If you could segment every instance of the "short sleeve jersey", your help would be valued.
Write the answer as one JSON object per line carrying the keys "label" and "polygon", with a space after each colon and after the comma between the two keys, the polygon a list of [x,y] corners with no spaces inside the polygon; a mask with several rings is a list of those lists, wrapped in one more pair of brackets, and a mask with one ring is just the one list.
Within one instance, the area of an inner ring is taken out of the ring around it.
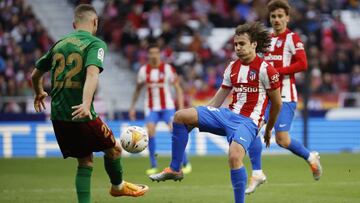
{"label": "short sleeve jersey", "polygon": [[[73,112],[72,106],[78,105],[82,103],[83,90],[86,77],[86,69],[91,65],[97,66],[102,72],[103,68],[104,57],[107,47],[103,41],[87,32],[79,30],[65,36],[60,40],[42,57],[36,62],[36,68],[43,72],[51,71],[51,90],[50,95],[52,99],[51,102],[51,119],[53,120],[72,121],[71,113]],[[90,110],[94,120],[97,116],[92,103]],[[75,121],[89,121],[89,118],[83,118]]]}
{"label": "short sleeve jersey", "polygon": [[162,63],[156,68],[151,68],[149,64],[145,65],[141,67],[138,73],[137,79],[137,83],[145,83],[146,87],[145,110],[158,111],[168,109],[174,109],[175,107],[174,100],[171,94],[171,85],[175,83],[178,79],[177,75],[174,68],[170,64]]}
{"label": "short sleeve jersey", "polygon": [[224,73],[222,88],[233,89],[232,101],[229,107],[232,112],[251,118],[257,126],[259,125],[264,118],[265,111],[268,101],[267,91],[276,89],[280,87],[279,74],[270,64],[257,56],[250,64],[242,64],[239,59],[230,63]]}

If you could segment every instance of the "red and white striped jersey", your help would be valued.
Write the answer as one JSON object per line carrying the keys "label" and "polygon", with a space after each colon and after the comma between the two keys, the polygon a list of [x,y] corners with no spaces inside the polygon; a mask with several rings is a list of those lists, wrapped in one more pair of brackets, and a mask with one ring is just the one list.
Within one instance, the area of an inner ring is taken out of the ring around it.
{"label": "red and white striped jersey", "polygon": [[281,88],[281,94],[283,102],[298,102],[297,93],[295,81],[295,73],[304,71],[307,67],[307,61],[304,46],[299,36],[295,33],[287,29],[285,32],[277,36],[272,33],[272,38],[271,45],[269,51],[265,55],[265,60],[275,67],[280,74]]}
{"label": "red and white striped jersey", "polygon": [[242,64],[240,60],[233,61],[229,64],[224,73],[222,88],[230,88],[233,90],[232,101],[229,107],[232,112],[241,114],[242,115],[251,118],[258,127],[264,117],[265,110],[268,102],[267,90],[272,90],[280,87],[279,74],[271,65],[256,55],[256,58],[249,64]]}
{"label": "red and white striped jersey", "polygon": [[138,73],[137,82],[140,83],[145,83],[146,87],[145,110],[157,111],[167,109],[174,109],[175,107],[174,101],[171,94],[171,86],[177,79],[177,75],[173,67],[170,65],[162,62],[158,68],[153,68],[149,65],[145,65],[141,67]]}

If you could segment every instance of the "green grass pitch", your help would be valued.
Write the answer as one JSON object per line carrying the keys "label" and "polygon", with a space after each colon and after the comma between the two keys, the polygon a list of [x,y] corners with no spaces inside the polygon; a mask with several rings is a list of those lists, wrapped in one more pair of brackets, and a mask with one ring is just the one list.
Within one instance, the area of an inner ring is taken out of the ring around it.
{"label": "green grass pitch", "polygon": [[[322,154],[321,159],[324,170],[323,176],[319,182],[313,180],[308,166],[303,160],[291,155],[264,155],[263,160],[263,166],[268,178],[268,182],[260,187],[254,194],[246,197],[246,202],[257,203],[350,203],[360,202],[360,154]],[[148,165],[148,158],[132,157],[122,159],[125,172],[124,179],[132,182],[148,184],[151,190],[143,197],[137,198],[126,197],[114,198],[108,195],[109,184],[101,158],[96,158],[92,182],[92,202],[106,202],[113,203],[117,202],[126,203],[225,203],[234,202],[226,156],[219,156],[191,157],[193,172],[185,177],[182,182],[152,182],[143,174]],[[75,159],[63,160],[59,158],[31,159],[0,159],[0,203],[60,203],[76,202],[74,182],[76,163]],[[165,167],[169,161],[169,157],[159,157],[159,166]],[[249,169],[249,162],[247,158],[245,164]]]}

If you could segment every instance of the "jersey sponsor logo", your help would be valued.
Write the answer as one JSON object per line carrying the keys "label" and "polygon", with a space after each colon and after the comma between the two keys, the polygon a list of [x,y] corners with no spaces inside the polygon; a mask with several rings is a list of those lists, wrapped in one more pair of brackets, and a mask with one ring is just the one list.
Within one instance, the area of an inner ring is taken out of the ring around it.
{"label": "jersey sponsor logo", "polygon": [[280,48],[282,45],[283,41],[281,40],[277,40],[276,45],[277,48]]}
{"label": "jersey sponsor logo", "polygon": [[243,93],[252,93],[260,91],[258,89],[258,87],[249,87],[242,85],[238,86],[240,87],[234,87],[234,91],[236,92]]}
{"label": "jersey sponsor logo", "polygon": [[273,83],[277,83],[279,80],[279,74],[278,73],[274,74],[273,77],[272,75],[270,79],[271,81],[269,82]]}
{"label": "jersey sponsor logo", "polygon": [[268,61],[282,61],[283,57],[282,55],[273,55],[269,54],[271,55],[265,56],[265,60]]}
{"label": "jersey sponsor logo", "polygon": [[252,70],[250,70],[249,73],[248,78],[249,76],[249,80],[254,81],[256,79],[256,75],[257,75],[256,71]]}
{"label": "jersey sponsor logo", "polygon": [[97,56],[98,59],[101,60],[102,63],[104,60],[104,49],[103,48],[99,48]]}
{"label": "jersey sponsor logo", "polygon": [[303,50],[304,48],[304,46],[302,42],[297,42],[299,43],[295,43],[297,44],[295,45],[297,50]]}

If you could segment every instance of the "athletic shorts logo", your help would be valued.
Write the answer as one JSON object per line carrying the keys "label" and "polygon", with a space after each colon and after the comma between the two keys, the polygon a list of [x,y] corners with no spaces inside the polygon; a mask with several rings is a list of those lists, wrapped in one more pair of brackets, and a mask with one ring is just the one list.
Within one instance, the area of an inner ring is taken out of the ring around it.
{"label": "athletic shorts logo", "polygon": [[247,140],[241,137],[239,139],[245,142],[247,142]]}
{"label": "athletic shorts logo", "polygon": [[207,106],[207,109],[211,111],[219,111],[217,112],[221,111],[217,108],[211,106]]}
{"label": "athletic shorts logo", "polygon": [[282,128],[286,126],[286,124],[279,124],[279,127]]}
{"label": "athletic shorts logo", "polygon": [[99,48],[97,56],[98,59],[101,60],[102,63],[104,60],[104,49],[103,48]]}

